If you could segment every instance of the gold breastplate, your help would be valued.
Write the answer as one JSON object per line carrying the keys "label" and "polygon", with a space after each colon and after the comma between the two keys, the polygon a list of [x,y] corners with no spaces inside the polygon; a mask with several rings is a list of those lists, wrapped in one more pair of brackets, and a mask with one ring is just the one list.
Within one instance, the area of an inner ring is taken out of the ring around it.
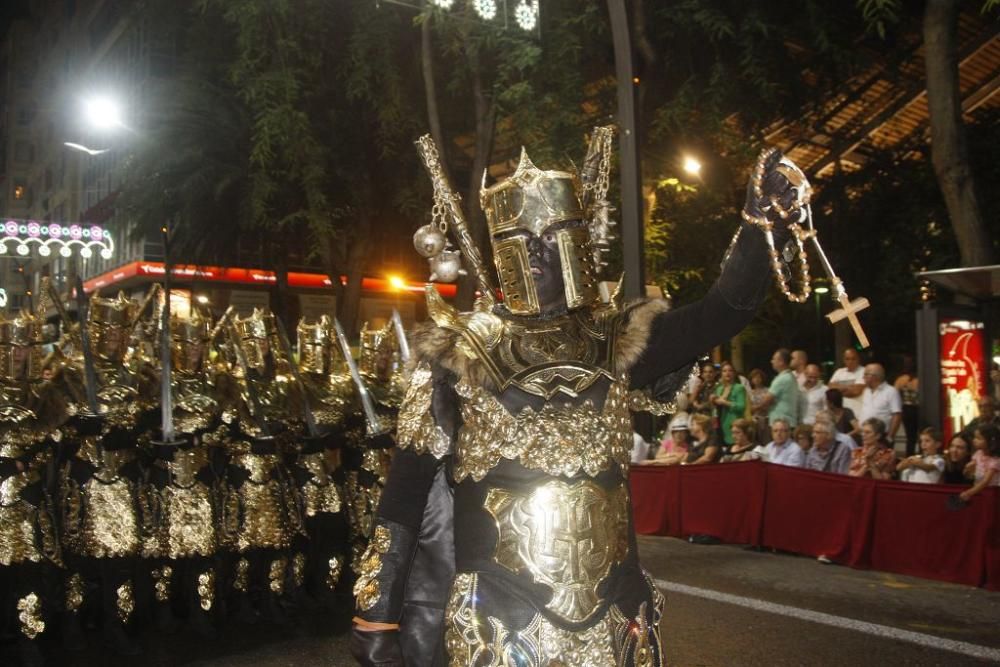
{"label": "gold breastplate", "polygon": [[503,459],[515,461],[527,468],[543,471],[554,476],[595,475],[616,465],[623,471],[628,464],[632,443],[632,429],[626,380],[623,376],[612,382],[603,406],[600,410],[589,400],[577,405],[546,403],[538,412],[527,406],[516,415],[511,414],[492,393],[481,387],[474,387],[462,380],[455,387],[460,397],[463,422],[457,440],[454,475],[457,482],[470,475],[477,482]]}

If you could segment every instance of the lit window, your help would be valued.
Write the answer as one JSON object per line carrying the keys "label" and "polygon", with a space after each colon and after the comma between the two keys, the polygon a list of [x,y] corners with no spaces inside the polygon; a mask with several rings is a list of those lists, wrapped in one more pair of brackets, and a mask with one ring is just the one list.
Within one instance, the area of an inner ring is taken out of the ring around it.
{"label": "lit window", "polygon": [[22,200],[26,198],[27,194],[27,188],[23,185],[16,185],[14,188],[14,200]]}

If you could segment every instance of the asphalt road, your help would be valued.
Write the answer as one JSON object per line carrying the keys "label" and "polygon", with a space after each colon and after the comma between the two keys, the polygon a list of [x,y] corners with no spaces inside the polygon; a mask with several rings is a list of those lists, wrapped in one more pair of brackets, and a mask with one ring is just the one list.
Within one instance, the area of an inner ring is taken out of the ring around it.
{"label": "asphalt road", "polygon": [[[1000,594],[974,588],[823,564],[809,558],[749,550],[740,547],[695,545],[669,538],[642,537],[640,543],[641,560],[667,595],[667,608],[662,628],[669,666],[796,665],[967,665],[1000,664]],[[349,613],[300,613],[293,628],[227,624],[216,641],[206,642],[185,630],[166,638],[147,630],[140,637],[146,653],[138,659],[122,659],[104,654],[94,636],[94,647],[82,653],[68,653],[50,645],[51,664],[84,667],[110,666],[171,667],[183,665],[210,667],[291,667],[352,665],[346,646]],[[0,664],[7,664],[8,654],[0,653]]]}

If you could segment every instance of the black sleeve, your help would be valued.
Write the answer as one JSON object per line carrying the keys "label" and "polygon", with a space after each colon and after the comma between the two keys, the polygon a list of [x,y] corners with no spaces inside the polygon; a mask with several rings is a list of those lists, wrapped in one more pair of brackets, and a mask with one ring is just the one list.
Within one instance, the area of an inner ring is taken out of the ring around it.
{"label": "black sleeve", "polygon": [[[704,298],[694,303],[662,313],[654,319],[646,348],[631,369],[631,388],[645,388],[671,372],[675,372],[695,361],[699,355],[736,335],[752,320],[759,305],[763,302],[771,275],[768,247],[764,235],[760,230],[743,223],[739,238],[723,267],[722,273]],[[776,229],[776,241],[780,241],[780,236]]]}
{"label": "black sleeve", "polygon": [[417,454],[408,449],[396,450],[391,464],[388,477],[378,509],[378,517],[419,530],[423,516],[428,494],[439,466],[442,462],[429,453]]}

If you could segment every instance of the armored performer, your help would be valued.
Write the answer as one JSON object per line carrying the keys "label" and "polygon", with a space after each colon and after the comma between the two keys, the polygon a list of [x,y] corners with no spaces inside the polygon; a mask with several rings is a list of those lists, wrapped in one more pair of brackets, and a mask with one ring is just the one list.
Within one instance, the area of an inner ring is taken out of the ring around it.
{"label": "armored performer", "polygon": [[230,427],[226,439],[227,461],[224,484],[224,498],[221,508],[224,546],[233,554],[232,575],[233,587],[239,600],[239,617],[246,622],[254,622],[262,610],[275,622],[287,621],[281,602],[285,595],[290,551],[295,536],[303,534],[301,514],[285,465],[284,453],[294,434],[290,429],[290,389],[293,385],[288,361],[280,354],[274,314],[256,309],[246,318],[234,317],[228,328],[231,369],[240,384],[238,399],[224,406],[223,419]]}
{"label": "armored performer", "polygon": [[[698,355],[735,334],[747,324],[764,297],[771,257],[763,234],[748,225],[729,252],[720,277],[703,300],[671,311],[663,300],[600,303],[597,287],[598,249],[607,242],[607,192],[611,128],[597,128],[581,173],[537,169],[524,151],[512,176],[480,192],[504,302],[496,304],[488,280],[480,279],[482,295],[474,312],[462,314],[447,306],[431,288],[427,295],[432,324],[413,333],[414,371],[400,412],[395,456],[355,592],[357,609],[351,650],[364,665],[440,664],[488,666],[517,665],[633,666],[665,664],[659,630],[664,599],[639,565],[627,480],[632,438],[629,393],[656,385],[660,396],[677,391]],[[414,582],[410,564],[429,530],[446,531],[444,524],[427,524],[428,499],[441,468],[446,469],[454,494],[453,540],[438,540],[454,548],[450,593],[442,606],[434,568],[419,570],[426,581]],[[435,212],[448,211],[462,250],[477,276],[485,276],[467,232],[432,143],[423,138],[419,144],[435,185]],[[788,209],[795,194],[773,158],[748,196],[747,211],[760,218],[769,209],[780,237],[782,224],[772,200]],[[423,593],[426,607],[443,607],[444,634],[426,633],[422,644],[407,636],[407,605]]]}
{"label": "armored performer", "polygon": [[73,398],[75,415],[70,421],[59,476],[59,499],[63,545],[69,571],[66,583],[67,630],[70,642],[82,641],[79,614],[91,591],[99,591],[99,603],[105,640],[119,653],[136,654],[139,646],[125,632],[135,608],[134,577],[137,557],[141,556],[141,528],[146,518],[140,509],[139,495],[142,473],[137,446],[139,434],[149,431],[149,421],[155,418],[156,386],[154,371],[139,360],[126,366],[125,357],[143,306],[119,293],[115,299],[93,295],[72,346],[80,353],[68,360],[57,374],[68,395]]}
{"label": "armored performer", "polygon": [[301,389],[306,393],[298,411],[309,410],[312,419],[305,418],[304,433],[295,444],[297,451],[290,468],[302,510],[306,536],[298,539],[292,559],[293,583],[306,589],[313,599],[331,601],[349,551],[347,519],[339,489],[335,481],[339,467],[341,447],[348,427],[348,418],[355,410],[355,393],[350,376],[345,372],[343,355],[339,352],[330,318],[324,315],[316,322],[300,321],[297,327],[298,365]]}
{"label": "armored performer", "polygon": [[170,376],[173,441],[162,442],[159,428],[151,440],[152,457],[144,490],[144,503],[152,518],[144,540],[143,555],[153,563],[151,570],[157,621],[161,629],[171,629],[176,625],[173,608],[186,607],[189,624],[202,636],[213,637],[215,633],[211,619],[215,609],[217,572],[213,561],[217,550],[216,524],[220,516],[216,503],[222,459],[220,444],[225,434],[221,424],[221,410],[208,354],[213,333],[211,321],[193,309],[189,318],[170,317]]}
{"label": "armored performer", "polygon": [[[62,564],[61,551],[56,532],[53,500],[47,485],[51,478],[49,468],[54,462],[60,426],[67,416],[64,397],[51,383],[43,379],[43,320],[29,311],[14,316],[0,315],[0,619],[3,625],[16,620],[21,662],[25,665],[44,664],[37,640],[51,620],[54,581]],[[38,312],[44,314],[44,302]]]}
{"label": "armored performer", "polygon": [[346,434],[343,453],[344,483],[352,546],[352,569],[358,574],[362,556],[372,533],[373,520],[385,483],[390,461],[389,451],[395,444],[391,434],[395,429],[396,418],[405,390],[402,378],[402,366],[399,362],[398,345],[390,324],[381,329],[369,329],[366,322],[360,334],[358,370],[366,390],[370,395],[377,414],[380,434],[371,434],[359,403]]}

